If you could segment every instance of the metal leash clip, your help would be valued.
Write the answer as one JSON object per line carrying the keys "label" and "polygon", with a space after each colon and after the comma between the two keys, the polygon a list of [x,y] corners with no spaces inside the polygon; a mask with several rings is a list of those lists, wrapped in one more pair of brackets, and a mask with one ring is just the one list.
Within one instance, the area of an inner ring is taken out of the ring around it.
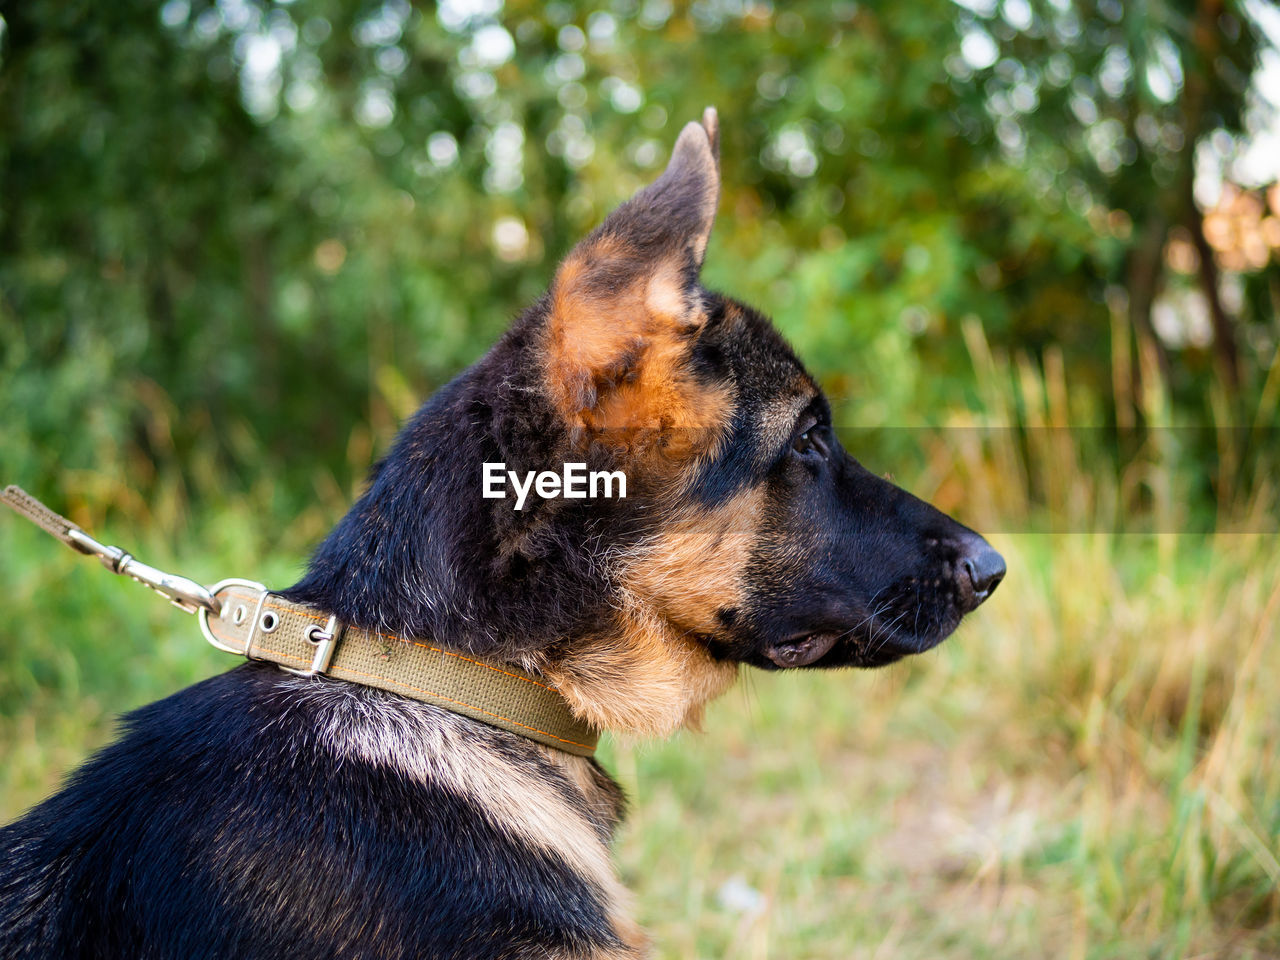
{"label": "metal leash clip", "polygon": [[192,614],[204,611],[218,616],[221,603],[209,589],[187,578],[162,571],[139,561],[122,548],[102,544],[77,525],[58,514],[17,486],[9,485],[0,495],[0,500],[43,529],[80,553],[97,557],[106,568],[116,574],[128,576],[163,596],[179,609]]}
{"label": "metal leash clip", "polygon": [[98,558],[106,568],[117,574],[128,576],[163,596],[179,609],[194,614],[205,609],[216,616],[220,610],[219,601],[207,588],[185,577],[165,572],[141,562],[121,548],[100,543],[80,528],[68,530],[68,540],[75,549]]}

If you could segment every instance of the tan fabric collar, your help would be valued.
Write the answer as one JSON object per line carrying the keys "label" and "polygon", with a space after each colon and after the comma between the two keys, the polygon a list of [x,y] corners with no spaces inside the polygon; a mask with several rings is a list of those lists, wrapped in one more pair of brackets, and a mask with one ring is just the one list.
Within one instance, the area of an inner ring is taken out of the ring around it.
{"label": "tan fabric collar", "polygon": [[598,742],[595,731],[573,716],[565,699],[546,682],[512,666],[492,663],[427,642],[344,625],[316,609],[289,601],[247,581],[224,581],[213,588],[220,612],[216,616],[203,609],[199,615],[202,628],[213,645],[253,660],[267,660],[301,675],[320,675],[386,690],[437,706],[576,755],[592,755]]}
{"label": "tan fabric collar", "polygon": [[598,743],[596,731],[573,715],[565,699],[548,683],[515,667],[488,662],[431,643],[343,625],[325,613],[270,593],[262,584],[231,578],[209,588],[140,563],[121,548],[100,544],[76,525],[14,485],[0,491],[0,500],[80,553],[96,557],[113,572],[131,577],[163,595],[181,609],[197,614],[205,636],[216,648],[255,660],[265,660],[302,675],[327,677],[386,690],[449,710],[575,755],[590,756]]}

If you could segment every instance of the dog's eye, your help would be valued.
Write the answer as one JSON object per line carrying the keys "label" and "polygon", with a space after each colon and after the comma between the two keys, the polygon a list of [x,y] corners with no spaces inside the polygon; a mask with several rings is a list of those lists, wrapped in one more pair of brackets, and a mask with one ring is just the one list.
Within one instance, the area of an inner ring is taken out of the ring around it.
{"label": "dog's eye", "polygon": [[792,452],[801,457],[812,458],[816,457],[825,458],[828,454],[828,447],[822,435],[823,431],[820,425],[815,424],[796,436],[792,443]]}

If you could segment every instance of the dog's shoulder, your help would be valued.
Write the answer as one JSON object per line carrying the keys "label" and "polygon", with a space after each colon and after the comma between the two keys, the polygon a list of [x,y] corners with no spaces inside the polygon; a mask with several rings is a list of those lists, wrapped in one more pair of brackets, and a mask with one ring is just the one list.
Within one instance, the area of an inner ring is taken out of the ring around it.
{"label": "dog's shoulder", "polygon": [[358,956],[506,957],[517,943],[542,956],[626,957],[640,944],[606,848],[622,809],[619,791],[592,760],[569,756],[436,708],[351,685],[289,677],[270,667],[250,664],[146,707],[126,717],[124,736],[77,772],[65,789],[0,833],[0,955],[80,956],[106,936],[125,954],[135,945],[155,956],[327,957]]}

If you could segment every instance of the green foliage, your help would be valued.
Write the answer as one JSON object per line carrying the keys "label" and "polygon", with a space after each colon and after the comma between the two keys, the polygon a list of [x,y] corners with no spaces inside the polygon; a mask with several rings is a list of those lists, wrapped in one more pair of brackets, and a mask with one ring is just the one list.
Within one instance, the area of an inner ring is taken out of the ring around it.
{"label": "green foliage", "polygon": [[[93,508],[129,508],[115,490],[164,484],[199,500],[266,474],[276,479],[281,517],[314,500],[315,484],[348,489],[414,403],[474,358],[546,284],[556,259],[610,208],[658,170],[678,126],[714,102],[723,115],[725,188],[708,280],[769,309],[832,390],[843,424],[866,426],[946,422],[947,410],[975,408],[962,324],[977,317],[996,350],[1061,353],[1093,425],[1115,421],[1111,353],[1116,305],[1129,290],[1133,321],[1119,334],[1158,350],[1176,419],[1203,422],[1217,377],[1205,346],[1180,346],[1175,357],[1149,331],[1164,236],[1189,217],[1193,149],[1210,132],[1236,133],[1257,38],[1251,21],[1230,4],[1215,19],[1184,2],[1005,5],[794,3],[782,8],[735,3],[445,4],[437,11],[403,2],[128,2],[7,5],[0,45],[0,391],[7,435],[0,461],[7,475]],[[1250,410],[1275,342],[1266,280],[1249,284],[1237,320],[1263,333],[1236,338],[1242,375],[1231,401]]]}

